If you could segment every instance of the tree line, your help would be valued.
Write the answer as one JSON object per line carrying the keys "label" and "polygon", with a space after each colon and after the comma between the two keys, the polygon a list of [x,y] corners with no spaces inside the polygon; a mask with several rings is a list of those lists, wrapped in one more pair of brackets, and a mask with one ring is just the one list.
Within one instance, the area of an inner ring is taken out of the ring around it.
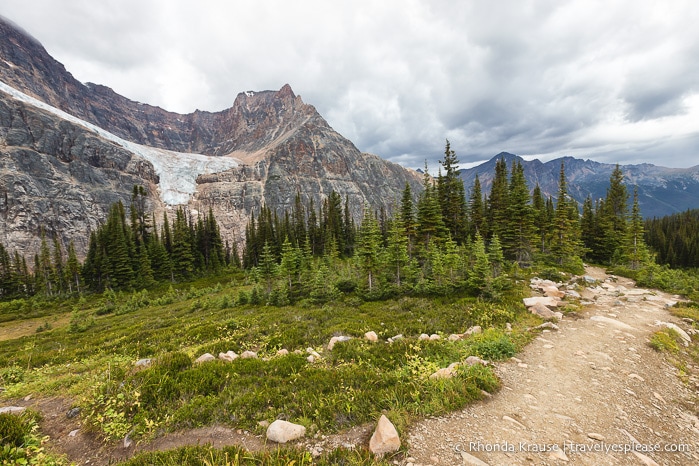
{"label": "tree line", "polygon": [[255,295],[272,303],[286,303],[305,297],[322,301],[344,293],[358,291],[371,298],[406,293],[440,294],[456,291],[493,297],[508,286],[508,277],[517,276],[519,270],[538,262],[580,274],[583,260],[636,268],[650,257],[644,239],[644,227],[635,191],[630,211],[628,192],[618,165],[611,176],[606,198],[593,201],[589,196],[581,208],[568,194],[565,166],[561,165],[557,196],[545,196],[538,185],[530,190],[521,163],[515,160],[509,168],[503,158],[497,161],[491,191],[484,195],[477,175],[468,195],[458,173],[458,159],[447,140],[437,176],[432,176],[425,170],[421,192],[416,196],[408,184],[391,210],[365,205],[362,221],[355,225],[348,200],[333,191],[319,206],[303,203],[298,193],[290,210],[277,211],[265,206],[251,216],[246,227],[244,248],[239,255],[235,245],[224,244],[212,212],[194,218],[180,207],[171,222],[165,213],[158,229],[154,215],[146,212],[144,188],[135,186],[129,210],[120,203],[113,205],[105,223],[90,236],[88,253],[83,264],[78,263],[72,243],[68,249],[68,259],[64,259],[60,244],[54,239],[53,254],[45,237],[31,273],[22,256],[0,249],[0,297],[42,294],[49,296],[71,291],[115,289],[142,289],[163,281],[180,281],[231,266],[245,269],[255,284]]}
{"label": "tree line", "polygon": [[647,219],[644,224],[646,241],[657,253],[657,261],[662,264],[666,264],[674,268],[699,268],[699,210],[689,210],[661,218]]}
{"label": "tree line", "polygon": [[72,240],[69,244],[66,258],[59,240],[55,237],[50,248],[46,235],[42,233],[40,252],[34,256],[33,267],[29,269],[26,259],[16,251],[11,255],[0,243],[0,298],[26,297],[36,295],[52,297],[76,292],[149,288],[158,282],[186,280],[205,273],[214,273],[231,264],[240,265],[235,247],[223,242],[218,225],[211,211],[196,218],[180,207],[176,210],[174,219],[170,222],[166,211],[158,228],[154,214],[146,212],[146,192],[142,186],[135,186],[128,211],[120,201],[112,205],[105,222],[90,234],[88,251],[82,265],[77,258]]}

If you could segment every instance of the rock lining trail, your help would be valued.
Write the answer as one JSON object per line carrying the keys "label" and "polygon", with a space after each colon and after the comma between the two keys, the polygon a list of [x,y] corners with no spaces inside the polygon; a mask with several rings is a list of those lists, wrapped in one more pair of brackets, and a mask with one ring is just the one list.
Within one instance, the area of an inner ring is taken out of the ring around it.
{"label": "rock lining trail", "polygon": [[[444,417],[426,419],[412,426],[406,438],[410,446],[405,464],[410,465],[618,465],[699,465],[699,420],[696,416],[696,387],[690,388],[679,379],[677,369],[647,344],[652,334],[661,328],[657,322],[673,322],[687,326],[665,309],[680,298],[660,292],[636,288],[631,280],[623,278],[611,279],[602,269],[589,267],[586,272],[600,283],[581,292],[584,305],[577,319],[566,318],[558,323],[559,330],[546,329],[515,358],[495,366],[503,388],[490,398]],[[649,451],[649,447],[676,448],[686,444],[686,452]],[[623,452],[632,448],[637,452]]]}
{"label": "rock lining trail", "polygon": [[[680,297],[636,287],[630,279],[609,277],[600,268],[588,268],[586,273],[599,282],[581,291],[582,308],[578,314],[566,317],[553,328],[546,328],[516,357],[495,366],[503,388],[487,399],[445,416],[418,421],[402,434],[401,441],[409,446],[407,454],[391,461],[400,466],[485,465],[699,465],[699,423],[697,401],[698,380],[691,376],[686,386],[678,376],[678,370],[662,355],[647,345],[651,335],[661,328],[660,322],[687,328],[687,324],[672,316],[666,309]],[[20,405],[32,406],[43,413],[42,431],[51,438],[51,445],[79,464],[104,465],[127,458],[140,451],[166,450],[186,445],[209,444],[215,447],[238,445],[255,452],[269,448],[262,437],[239,429],[213,426],[170,433],[144,444],[130,443],[104,444],[94,434],[82,431],[79,418],[66,418],[71,402],[60,397],[34,400],[25,399]],[[367,448],[374,424],[365,424],[337,434],[301,440],[296,445],[317,454],[337,448]],[[666,446],[687,445],[687,452],[647,451],[648,446]],[[634,445],[638,452],[609,451],[616,448],[630,448]]]}

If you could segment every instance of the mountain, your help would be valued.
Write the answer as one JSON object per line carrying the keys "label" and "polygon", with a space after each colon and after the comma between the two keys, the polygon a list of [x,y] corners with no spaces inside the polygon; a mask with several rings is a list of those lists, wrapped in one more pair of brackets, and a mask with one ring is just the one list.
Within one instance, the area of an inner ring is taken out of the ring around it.
{"label": "mountain", "polygon": [[144,185],[150,194],[148,204],[157,214],[183,204],[193,213],[212,208],[226,240],[241,241],[249,215],[265,204],[279,211],[291,207],[297,192],[305,202],[313,200],[317,208],[333,190],[348,200],[354,218],[359,220],[364,204],[389,208],[399,199],[407,182],[417,193],[421,188],[421,177],[417,173],[363,152],[329,126],[313,106],[307,104],[286,84],[279,91],[241,92],[229,109],[216,113],[198,111],[182,115],[128,99],[101,85],[80,83],[34,38],[9,21],[0,17],[0,218],[0,243],[30,255],[38,250],[42,227],[49,237],[57,236],[65,243],[74,238],[79,253],[86,252],[87,233],[104,220],[110,205],[119,199],[128,205],[134,184]]}
{"label": "mountain", "polygon": [[[459,172],[468,192],[472,186],[477,173],[484,193],[489,192],[494,175],[496,162],[503,158],[506,162],[509,170],[514,162],[518,161],[522,164],[527,182],[531,190],[538,184],[545,196],[557,197],[560,167],[564,164],[569,194],[582,205],[589,194],[593,200],[606,197],[610,176],[616,165],[568,157],[564,157],[545,162],[537,160],[527,161],[513,154],[502,152],[483,164]],[[645,218],[660,217],[689,209],[699,208],[699,166],[684,169],[662,167],[649,164],[620,165],[630,196],[634,187],[638,188],[640,209]]]}

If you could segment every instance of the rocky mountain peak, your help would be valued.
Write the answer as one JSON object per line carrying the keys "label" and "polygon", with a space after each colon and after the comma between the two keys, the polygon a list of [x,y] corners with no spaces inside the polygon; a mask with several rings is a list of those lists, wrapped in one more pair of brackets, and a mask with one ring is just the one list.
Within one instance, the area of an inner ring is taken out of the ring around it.
{"label": "rocky mountain peak", "polygon": [[[79,253],[85,253],[87,234],[103,221],[111,203],[120,200],[128,206],[134,184],[146,186],[151,207],[158,212],[173,208],[173,204],[185,204],[192,212],[213,209],[225,238],[240,243],[250,214],[266,205],[279,212],[291,206],[298,192],[305,204],[311,200],[319,207],[333,190],[349,201],[353,216],[359,221],[364,204],[391,209],[408,182],[416,193],[421,190],[421,179],[415,172],[361,152],[351,142],[333,130],[313,106],[305,103],[287,83],[278,90],[241,92],[230,108],[217,112],[199,111],[184,115],[122,97],[105,85],[80,83],[34,39],[7,20],[0,20],[0,81],[10,87],[0,93],[0,240],[6,247],[32,253],[39,249],[41,226],[65,244],[74,238]],[[25,96],[39,99],[41,105]]]}

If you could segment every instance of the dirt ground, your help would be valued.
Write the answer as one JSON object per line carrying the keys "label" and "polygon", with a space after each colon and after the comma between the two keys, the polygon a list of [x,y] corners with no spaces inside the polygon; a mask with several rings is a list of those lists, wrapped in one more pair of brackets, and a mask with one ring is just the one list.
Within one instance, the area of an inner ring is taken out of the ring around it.
{"label": "dirt ground", "polygon": [[[518,356],[495,367],[504,387],[490,398],[444,417],[426,419],[413,425],[403,439],[409,445],[408,454],[395,463],[409,466],[466,465],[690,465],[699,464],[699,427],[696,379],[682,380],[665,355],[652,350],[647,343],[660,322],[673,322],[687,329],[687,324],[671,316],[665,307],[678,300],[677,296],[636,288],[629,279],[607,277],[602,269],[588,268],[587,273],[600,281],[597,285],[582,292],[583,308],[577,317],[567,317],[558,323],[559,330],[547,329]],[[81,429],[79,417],[67,418],[70,401],[58,398],[23,401],[44,413],[43,432],[50,436],[52,448],[64,453],[77,464],[105,465],[131,456],[138,451],[165,450],[185,445],[210,444],[215,446],[238,445],[252,451],[267,448],[265,439],[245,431],[216,426],[168,434],[148,444],[103,444],[92,434]],[[317,454],[338,447],[366,447],[373,425],[364,425],[336,435],[305,440],[298,445]]]}
{"label": "dirt ground", "polygon": [[582,293],[584,306],[578,319],[566,318],[558,324],[560,329],[545,331],[516,358],[496,367],[503,384],[502,390],[488,400],[442,418],[428,419],[413,426],[408,436],[410,463],[417,465],[524,465],[528,464],[545,465],[694,465],[699,464],[699,436],[696,401],[698,392],[693,380],[685,385],[665,356],[647,346],[652,333],[660,329],[656,322],[673,322],[686,327],[686,323],[671,316],[665,307],[679,298],[659,292],[639,289],[628,279],[611,280],[601,269],[590,268],[587,272],[603,284]]}

